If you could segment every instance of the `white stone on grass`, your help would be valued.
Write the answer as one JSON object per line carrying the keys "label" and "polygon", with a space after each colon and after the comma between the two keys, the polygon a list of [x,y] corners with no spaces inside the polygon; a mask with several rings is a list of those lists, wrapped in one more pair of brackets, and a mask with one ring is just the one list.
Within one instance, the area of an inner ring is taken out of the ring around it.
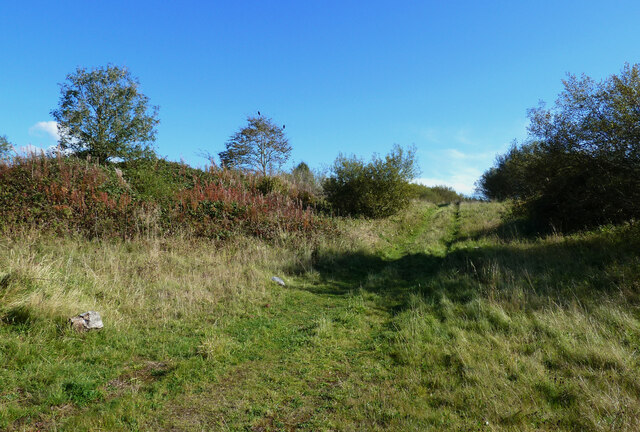
{"label": "white stone on grass", "polygon": [[285,286],[285,283],[281,278],[274,276],[270,279],[276,283],[281,286]]}
{"label": "white stone on grass", "polygon": [[103,323],[100,314],[96,311],[89,311],[70,318],[69,321],[72,327],[73,328],[78,331],[84,331],[98,329],[103,329]]}

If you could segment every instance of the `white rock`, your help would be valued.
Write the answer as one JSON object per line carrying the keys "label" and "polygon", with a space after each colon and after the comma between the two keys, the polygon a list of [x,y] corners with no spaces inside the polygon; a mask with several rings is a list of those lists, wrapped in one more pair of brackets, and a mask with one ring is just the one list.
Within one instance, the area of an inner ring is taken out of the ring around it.
{"label": "white rock", "polygon": [[82,331],[97,329],[103,329],[103,323],[100,314],[96,311],[89,311],[70,318],[69,320],[71,325],[75,330]]}
{"label": "white rock", "polygon": [[276,283],[281,286],[285,286],[285,283],[281,278],[274,276],[270,279]]}

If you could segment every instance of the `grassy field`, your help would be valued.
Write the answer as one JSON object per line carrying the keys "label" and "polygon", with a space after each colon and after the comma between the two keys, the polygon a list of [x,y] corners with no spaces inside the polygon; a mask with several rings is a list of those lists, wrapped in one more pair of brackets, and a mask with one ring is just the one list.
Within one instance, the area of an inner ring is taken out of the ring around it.
{"label": "grassy field", "polygon": [[[501,225],[501,204],[464,203],[441,206],[420,204],[395,217],[379,221],[341,220],[339,236],[309,240],[285,238],[269,243],[243,238],[224,243],[173,238],[150,238],[131,241],[93,241],[26,233],[0,239],[0,430],[165,430],[169,431],[476,430],[640,430],[640,312],[640,232],[638,227],[611,227],[576,235],[527,238],[519,234],[516,225]],[[80,335],[67,327],[66,318],[89,309],[102,312],[105,329]],[[280,275],[288,284],[282,288],[269,280]]]}

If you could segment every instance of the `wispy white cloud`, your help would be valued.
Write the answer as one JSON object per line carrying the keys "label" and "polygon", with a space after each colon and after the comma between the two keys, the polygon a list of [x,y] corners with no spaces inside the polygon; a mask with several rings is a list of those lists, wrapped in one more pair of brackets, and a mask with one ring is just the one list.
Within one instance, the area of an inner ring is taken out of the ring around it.
{"label": "wispy white cloud", "polygon": [[495,155],[495,152],[464,152],[454,148],[442,150],[443,152],[448,158],[457,160],[480,161],[484,161],[492,159]]}
{"label": "wispy white cloud", "polygon": [[457,143],[467,146],[473,146],[477,145],[477,142],[469,137],[468,135],[468,131],[464,129],[460,129],[455,132],[454,138]]}
{"label": "wispy white cloud", "polygon": [[423,129],[419,131],[419,134],[420,138],[430,144],[440,144],[441,142],[440,135],[437,129],[435,128],[429,127]]}
{"label": "wispy white cloud", "polygon": [[456,149],[448,149],[444,151],[448,154],[449,158],[456,159],[464,159],[468,158],[468,154],[462,152]]}
{"label": "wispy white cloud", "polygon": [[426,142],[426,143],[439,145],[442,144],[454,144],[464,146],[469,146],[473,147],[478,145],[478,141],[470,136],[469,130],[464,128],[454,129],[442,129],[435,127],[428,127],[420,130],[419,133],[420,138]]}
{"label": "wispy white cloud", "polygon": [[468,195],[474,194],[475,188],[475,183],[483,173],[492,163],[497,152],[470,152],[461,150],[457,148],[446,148],[448,149],[435,150],[424,152],[425,160],[424,169],[425,176],[413,181],[430,186],[445,185],[453,188],[459,192]]}
{"label": "wispy white cloud", "polygon": [[458,148],[448,148],[446,149],[434,150],[423,152],[423,170],[424,176],[415,180],[416,183],[424,184],[430,186],[444,185],[451,187],[457,191],[466,195],[473,195],[475,191],[475,184],[485,170],[491,166],[496,154],[501,150],[495,151],[483,151],[477,152],[469,151],[465,151]]}
{"label": "wispy white cloud", "polygon": [[475,131],[471,127],[441,128],[431,126],[423,128],[417,132],[423,144],[418,143],[420,161],[423,173],[423,177],[416,179],[415,182],[431,186],[442,185],[449,186],[461,193],[472,195],[475,191],[475,183],[480,177],[493,163],[497,154],[505,153],[514,137],[521,138],[526,136],[526,126],[529,122],[519,119],[503,129]]}
{"label": "wispy white cloud", "polygon": [[470,168],[460,169],[456,173],[456,171],[449,172],[437,177],[426,177],[414,179],[414,183],[422,184],[428,186],[447,186],[451,187],[458,192],[468,195],[473,195],[475,191],[475,183],[482,174],[482,170]]}
{"label": "wispy white cloud", "polygon": [[29,128],[29,134],[36,136],[41,136],[45,135],[53,139],[57,142],[59,139],[58,126],[56,121],[42,121],[37,123]]}

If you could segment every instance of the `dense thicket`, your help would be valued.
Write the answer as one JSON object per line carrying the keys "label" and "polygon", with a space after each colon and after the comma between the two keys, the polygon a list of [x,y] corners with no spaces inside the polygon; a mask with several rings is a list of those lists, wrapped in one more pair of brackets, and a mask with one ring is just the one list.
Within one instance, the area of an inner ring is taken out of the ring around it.
{"label": "dense thicket", "polygon": [[434,203],[436,204],[449,203],[464,200],[464,196],[458,193],[451,187],[442,185],[440,186],[424,186],[426,185],[412,183],[410,186],[410,192],[412,197],[416,199]]}
{"label": "dense thicket", "polygon": [[549,109],[542,106],[529,111],[530,124],[528,141],[520,146],[515,145],[504,155],[498,157],[495,166],[483,174],[477,189],[489,199],[514,199],[517,212],[527,216],[539,226],[570,230],[602,224],[626,221],[640,216],[640,65],[626,65],[620,73],[598,82],[586,76],[570,76],[564,82],[564,89],[553,108]]}
{"label": "dense thicket", "polygon": [[376,218],[388,216],[397,212],[408,204],[412,196],[409,181],[415,177],[417,170],[415,155],[415,149],[404,150],[399,146],[395,146],[391,152],[383,158],[375,156],[367,163],[354,156],[349,157],[341,155],[335,160],[331,173],[322,184],[328,201],[336,212],[340,214],[357,215]]}
{"label": "dense thicket", "polygon": [[114,164],[100,165],[73,157],[34,155],[0,162],[0,230],[29,226],[66,233],[77,233],[89,236],[119,236],[126,237],[153,232],[160,234],[183,233],[211,238],[224,238],[239,233],[269,238],[282,231],[305,233],[320,228],[324,223],[299,199],[300,191],[292,183],[283,189],[264,191],[259,189],[261,179],[254,175],[211,167],[206,170],[195,169],[183,164],[152,158]]}

